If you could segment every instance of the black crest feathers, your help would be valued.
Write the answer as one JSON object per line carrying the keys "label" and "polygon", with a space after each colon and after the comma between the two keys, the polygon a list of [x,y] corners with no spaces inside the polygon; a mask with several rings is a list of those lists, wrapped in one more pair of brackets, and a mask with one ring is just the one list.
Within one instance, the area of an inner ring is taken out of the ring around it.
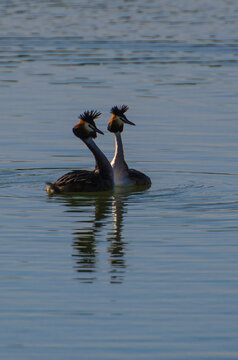
{"label": "black crest feathers", "polygon": [[126,105],[120,105],[122,106],[117,107],[119,106],[115,106],[111,108],[111,113],[115,115],[121,116],[130,108]]}
{"label": "black crest feathers", "polygon": [[96,110],[87,111],[89,110],[86,111],[82,114],[80,114],[79,119],[83,120],[84,121],[89,123],[93,123],[95,119],[99,117],[101,114],[102,113]]}

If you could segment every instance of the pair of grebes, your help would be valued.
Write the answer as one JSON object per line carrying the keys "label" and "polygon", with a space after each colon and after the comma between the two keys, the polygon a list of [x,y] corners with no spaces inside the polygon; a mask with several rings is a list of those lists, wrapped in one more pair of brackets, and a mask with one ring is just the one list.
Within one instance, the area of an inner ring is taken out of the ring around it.
{"label": "pair of grebes", "polygon": [[121,134],[123,130],[124,124],[136,125],[134,123],[128,120],[125,114],[129,106],[123,105],[119,107],[117,106],[112,107],[111,112],[112,115],[108,125],[108,130],[115,134],[115,154],[111,164],[106,157],[93,140],[97,137],[97,133],[102,134],[104,133],[97,128],[94,120],[102,114],[95,110],[85,112],[79,116],[80,121],[73,127],[73,133],[84,142],[94,155],[96,162],[96,166],[93,171],[83,170],[74,170],[62,176],[54,183],[47,183],[46,190],[48,194],[75,192],[95,192],[111,190],[116,186],[151,186],[151,181],[149,177],[141,172],[133,169],[129,169],[124,157],[123,147],[122,143]]}

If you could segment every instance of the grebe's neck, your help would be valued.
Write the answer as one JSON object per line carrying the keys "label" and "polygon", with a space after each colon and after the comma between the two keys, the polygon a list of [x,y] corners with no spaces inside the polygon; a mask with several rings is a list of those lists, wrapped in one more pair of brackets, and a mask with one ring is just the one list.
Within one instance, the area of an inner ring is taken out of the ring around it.
{"label": "grebe's neck", "polygon": [[91,137],[89,138],[83,139],[84,142],[93,154],[95,158],[96,164],[96,170],[100,172],[102,176],[111,178],[112,182],[113,180],[113,171],[111,166],[107,158],[104,154],[99,148],[96,144]]}
{"label": "grebe's neck", "polygon": [[128,167],[125,161],[124,156],[123,146],[122,141],[121,134],[119,131],[116,133],[114,133],[115,137],[115,152],[114,157],[111,162],[111,165],[113,169],[114,176],[114,180],[116,185],[123,185],[127,184],[128,180],[128,176],[129,172],[128,171]]}
{"label": "grebe's neck", "polygon": [[121,133],[119,131],[115,133],[114,132],[115,140],[115,152],[113,160],[112,159],[111,164],[112,166],[117,164],[118,165],[125,167],[125,169],[128,169],[128,167],[125,161],[124,156],[123,144],[122,143]]}

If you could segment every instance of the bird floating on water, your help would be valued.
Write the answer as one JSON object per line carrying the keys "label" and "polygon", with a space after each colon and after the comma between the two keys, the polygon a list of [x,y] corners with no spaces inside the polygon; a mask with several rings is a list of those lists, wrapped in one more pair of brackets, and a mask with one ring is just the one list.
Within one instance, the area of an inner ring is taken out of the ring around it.
{"label": "bird floating on water", "polygon": [[93,171],[83,170],[74,170],[62,176],[54,183],[47,183],[46,190],[48,194],[71,192],[95,192],[112,190],[114,187],[113,171],[109,161],[93,140],[97,137],[97,133],[102,134],[104,133],[96,127],[94,120],[102,114],[94,109],[90,111],[86,111],[79,116],[80,121],[74,126],[73,133],[84,142],[93,154],[96,161],[96,166]]}
{"label": "bird floating on water", "polygon": [[114,181],[116,186],[134,185],[135,186],[151,186],[151,180],[148,176],[141,172],[133,169],[129,169],[124,157],[123,145],[122,142],[121,133],[123,132],[124,124],[136,125],[133,122],[129,121],[125,115],[128,109],[128,105],[123,105],[119,107],[117,106],[112,107],[111,111],[112,115],[108,125],[108,130],[114,134],[115,138],[115,152],[114,157],[111,162],[111,165],[113,169],[114,177]]}

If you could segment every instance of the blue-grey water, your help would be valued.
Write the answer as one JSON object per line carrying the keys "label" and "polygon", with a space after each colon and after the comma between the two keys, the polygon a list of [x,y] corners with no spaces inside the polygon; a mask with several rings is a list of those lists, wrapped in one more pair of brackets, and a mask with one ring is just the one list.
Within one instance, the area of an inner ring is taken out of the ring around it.
{"label": "blue-grey water", "polygon": [[[110,360],[158,359],[221,360],[238,359],[238,113],[237,109],[238,91],[237,71],[238,59],[238,8],[236,0],[89,1],[63,0],[46,1],[8,0],[0,4],[0,101],[1,117],[0,140],[0,233],[1,241],[0,346],[1,360],[65,359]],[[123,133],[125,153],[129,166],[144,172],[152,178],[152,187],[147,190],[122,190],[98,195],[46,196],[45,181],[53,181],[71,169],[93,169],[94,161],[86,146],[73,135],[72,130],[80,113],[87,109],[98,109],[103,113],[96,125],[106,133],[95,140],[110,160],[114,155],[114,138],[106,129],[112,105],[129,104],[128,119],[136,123],[136,127],[126,126]]]}

